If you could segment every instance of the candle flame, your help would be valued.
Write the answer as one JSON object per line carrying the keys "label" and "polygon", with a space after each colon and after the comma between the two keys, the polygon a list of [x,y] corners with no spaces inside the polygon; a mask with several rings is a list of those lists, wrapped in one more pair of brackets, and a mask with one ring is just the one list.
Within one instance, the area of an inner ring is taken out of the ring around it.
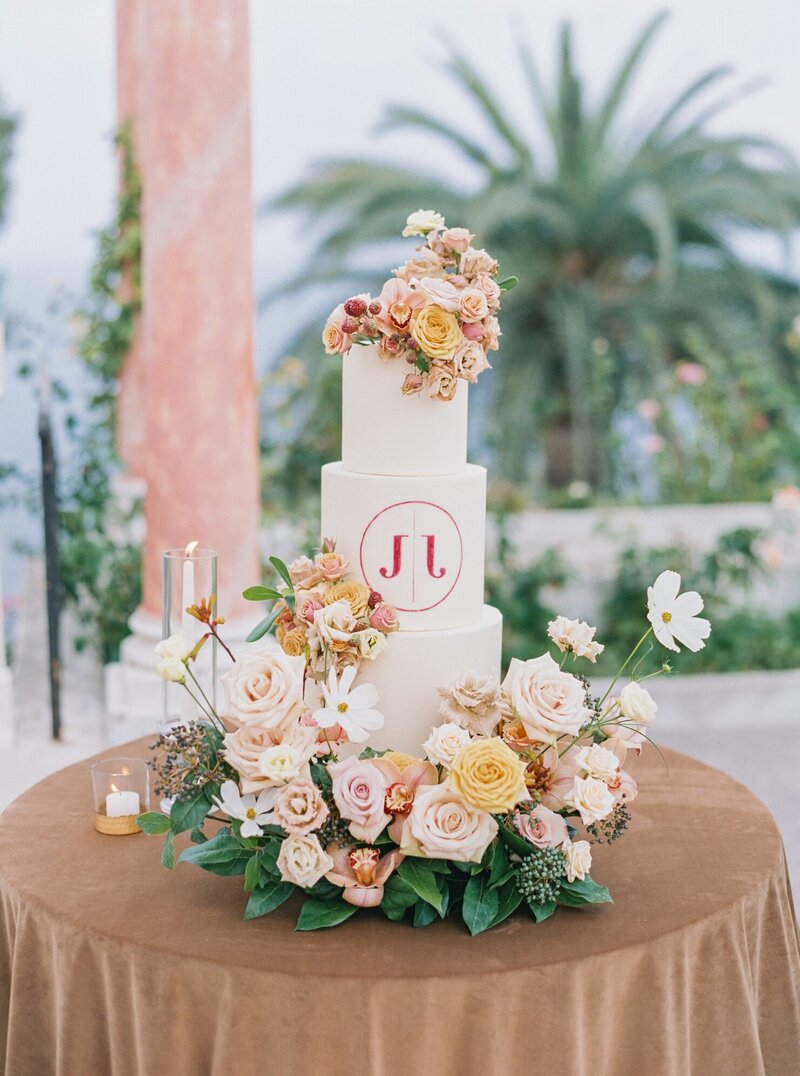
{"label": "candle flame", "polygon": [[115,793],[119,792],[120,791],[112,782],[111,787],[112,791]]}
{"label": "candle flame", "polygon": [[184,556],[188,558],[192,556],[199,543],[198,541],[192,541],[187,544],[185,549]]}

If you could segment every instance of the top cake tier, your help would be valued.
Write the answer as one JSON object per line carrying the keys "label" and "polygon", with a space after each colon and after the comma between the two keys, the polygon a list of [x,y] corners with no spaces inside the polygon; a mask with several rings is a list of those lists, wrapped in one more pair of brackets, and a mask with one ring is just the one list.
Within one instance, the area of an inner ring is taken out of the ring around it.
{"label": "top cake tier", "polygon": [[343,359],[342,425],[342,463],[345,470],[358,473],[398,476],[420,476],[458,474],[466,467],[467,450],[468,384],[460,384],[455,398],[449,401],[433,400],[423,394],[405,396],[400,389],[408,368],[402,359],[385,361],[379,357],[375,345],[354,346]]}

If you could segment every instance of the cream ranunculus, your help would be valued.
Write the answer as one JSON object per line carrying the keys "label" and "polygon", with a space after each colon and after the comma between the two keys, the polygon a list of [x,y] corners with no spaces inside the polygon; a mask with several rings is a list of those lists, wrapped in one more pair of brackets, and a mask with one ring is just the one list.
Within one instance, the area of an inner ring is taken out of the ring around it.
{"label": "cream ranunculus", "polygon": [[488,736],[494,732],[501,716],[502,696],[499,681],[494,674],[479,675],[469,671],[462,674],[459,678],[449,685],[437,688],[440,698],[439,713],[449,722],[454,722],[462,726],[472,734]]}
{"label": "cream ranunculus", "polygon": [[424,353],[431,359],[447,359],[453,355],[462,338],[462,332],[456,316],[436,303],[431,303],[418,312],[412,320],[412,334]]}
{"label": "cream ranunculus", "polygon": [[372,627],[358,631],[355,636],[358,644],[359,654],[364,658],[368,660],[373,660],[379,656],[388,645],[386,637],[381,631]]}
{"label": "cream ranunculus", "polygon": [[614,752],[598,744],[592,744],[577,751],[576,758],[577,764],[581,773],[587,776],[594,777],[607,783],[615,781],[619,778],[620,760]]}
{"label": "cream ranunculus", "polygon": [[227,701],[223,716],[231,718],[235,723],[269,729],[283,729],[299,719],[306,709],[303,700],[303,679],[306,661],[301,657],[290,657],[277,648],[271,647],[238,660],[221,678],[227,694]]}
{"label": "cream ranunculus", "polygon": [[348,601],[339,600],[321,609],[317,610],[314,616],[314,623],[323,642],[335,649],[351,642],[355,631],[356,621]]}
{"label": "cream ranunculus", "polygon": [[502,739],[496,737],[487,739],[476,739],[461,749],[451,766],[449,779],[452,787],[470,804],[494,814],[509,812],[517,803],[530,798],[525,783],[525,765],[518,755],[510,749]]}
{"label": "cream ranunculus", "polygon": [[619,703],[620,709],[625,719],[643,727],[648,727],[655,717],[658,708],[656,703],[647,690],[643,688],[637,682],[632,681],[620,692]]}
{"label": "cream ranunculus", "polygon": [[280,743],[268,747],[262,752],[258,761],[258,767],[268,786],[278,786],[300,777],[307,769],[308,757],[304,758],[302,752],[296,747],[289,743]]}
{"label": "cream ranunculus", "polygon": [[615,800],[607,784],[603,781],[593,777],[575,777],[572,790],[566,795],[564,800],[565,804],[578,812],[584,825],[588,825],[606,818],[614,808]]}
{"label": "cream ranunculus", "polygon": [[423,745],[428,759],[449,769],[455,757],[462,748],[472,741],[468,731],[460,725],[448,721],[441,725],[432,728],[429,736]]}
{"label": "cream ranunculus", "polygon": [[322,847],[315,834],[291,835],[282,842],[277,859],[277,865],[280,871],[282,880],[303,888],[313,887],[333,866],[333,860]]}
{"label": "cream ranunculus", "polygon": [[553,743],[562,735],[575,736],[587,719],[588,713],[585,703],[585,691],[581,682],[571,674],[562,671],[550,655],[546,654],[538,658],[525,661],[513,658],[502,686],[515,714],[522,722],[530,738],[538,742]]}
{"label": "cream ranunculus", "polygon": [[187,670],[185,662],[179,658],[171,657],[161,658],[157,663],[156,668],[158,674],[164,681],[182,684],[185,680],[187,675]]}
{"label": "cream ranunculus", "polygon": [[467,802],[446,782],[435,786],[421,786],[417,791],[409,818],[407,833],[411,838],[401,850],[407,854],[466,862],[480,862],[487,848],[497,834],[498,826],[491,814]]}
{"label": "cream ranunculus", "polygon": [[588,841],[583,840],[575,842],[566,841],[561,848],[566,858],[567,881],[572,882],[579,880],[584,880],[591,868],[591,847]]}
{"label": "cream ranunculus", "polygon": [[445,226],[445,217],[435,211],[421,209],[409,215],[402,233],[402,237],[410,237],[420,235],[425,236],[428,232],[442,230]]}

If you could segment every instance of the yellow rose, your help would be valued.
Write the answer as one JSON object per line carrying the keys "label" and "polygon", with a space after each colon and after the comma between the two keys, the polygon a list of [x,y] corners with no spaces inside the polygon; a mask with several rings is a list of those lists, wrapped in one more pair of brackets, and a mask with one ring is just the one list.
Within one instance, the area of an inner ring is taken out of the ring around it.
{"label": "yellow rose", "polygon": [[412,321],[412,334],[425,354],[432,359],[443,359],[451,357],[462,340],[462,331],[455,315],[436,304],[429,304],[417,313]]}
{"label": "yellow rose", "polygon": [[340,581],[329,588],[323,597],[324,605],[327,606],[338,600],[346,600],[350,605],[354,616],[358,618],[366,614],[370,592],[370,588],[363,584],[355,581]]}
{"label": "yellow rose", "polygon": [[524,781],[524,763],[499,737],[487,739],[478,739],[463,747],[455,757],[450,772],[450,783],[454,789],[467,803],[493,814],[506,813],[512,809],[517,802],[528,797]]}
{"label": "yellow rose", "polygon": [[295,657],[302,655],[306,649],[307,643],[307,638],[305,630],[301,625],[285,632],[280,642],[283,650],[288,656]]}

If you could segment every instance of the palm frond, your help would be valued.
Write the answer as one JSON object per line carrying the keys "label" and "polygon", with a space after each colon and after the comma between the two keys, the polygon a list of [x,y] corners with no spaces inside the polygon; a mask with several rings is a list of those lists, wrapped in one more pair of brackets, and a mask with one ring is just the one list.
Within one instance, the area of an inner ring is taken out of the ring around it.
{"label": "palm frond", "polygon": [[654,38],[669,16],[668,11],[660,11],[648,22],[626,55],[612,82],[598,111],[594,126],[594,136],[595,146],[600,146],[605,139],[609,129],[615,120],[618,110],[632,80],[646,52]]}

